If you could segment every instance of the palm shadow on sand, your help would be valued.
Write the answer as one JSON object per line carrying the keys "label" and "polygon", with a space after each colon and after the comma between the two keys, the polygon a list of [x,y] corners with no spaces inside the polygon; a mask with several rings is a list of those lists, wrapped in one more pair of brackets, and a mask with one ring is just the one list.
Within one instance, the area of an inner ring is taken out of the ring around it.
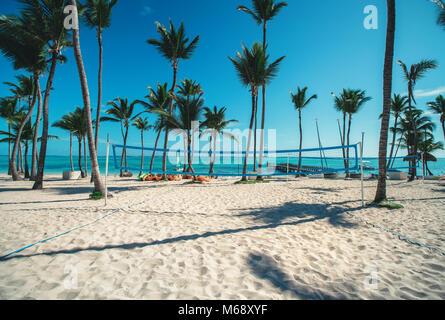
{"label": "palm shadow on sand", "polygon": [[246,224],[249,226],[236,228],[185,235],[148,242],[137,242],[121,244],[115,244],[100,246],[92,246],[84,248],[78,247],[53,251],[24,255],[18,254],[7,257],[0,260],[18,259],[36,256],[53,256],[61,254],[74,254],[79,252],[92,251],[100,252],[105,250],[120,249],[130,250],[134,249],[167,244],[184,241],[190,241],[202,238],[235,234],[259,230],[275,229],[281,226],[297,226],[301,224],[313,222],[325,219],[334,227],[349,228],[354,228],[359,225],[349,222],[343,214],[343,211],[338,208],[329,208],[329,206],[318,204],[302,204],[293,202],[289,202],[282,205],[273,207],[249,209],[245,208],[249,212],[233,215],[234,217],[247,218]]}

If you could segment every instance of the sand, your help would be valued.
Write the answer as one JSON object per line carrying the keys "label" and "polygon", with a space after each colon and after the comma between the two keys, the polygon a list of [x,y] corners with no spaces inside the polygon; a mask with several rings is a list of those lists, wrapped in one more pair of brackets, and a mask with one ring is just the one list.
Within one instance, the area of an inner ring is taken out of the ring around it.
{"label": "sand", "polygon": [[[30,191],[32,183],[27,181],[14,183],[4,174],[0,179],[0,256],[25,246],[85,225],[78,229],[20,252],[0,262],[0,299],[310,299],[445,299],[445,186],[440,186],[438,181],[389,182],[388,196],[405,207],[395,211],[361,206],[360,181],[331,180],[302,178],[251,185],[235,185],[233,180],[219,179],[206,184],[185,185],[181,182],[139,182],[134,179],[111,178],[110,189],[114,196],[105,208],[103,201],[88,200],[91,187],[89,180],[65,181],[50,176],[43,191]],[[387,229],[434,248],[430,250],[401,240],[396,236],[375,226]],[[365,181],[365,198],[369,202],[375,193],[376,181]]]}

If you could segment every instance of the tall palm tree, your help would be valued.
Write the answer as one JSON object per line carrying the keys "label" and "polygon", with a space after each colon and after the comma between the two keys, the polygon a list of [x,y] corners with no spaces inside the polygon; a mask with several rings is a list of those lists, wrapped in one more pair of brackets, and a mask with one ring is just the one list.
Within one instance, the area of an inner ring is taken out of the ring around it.
{"label": "tall palm tree", "polygon": [[[425,75],[427,71],[437,68],[437,62],[434,60],[423,60],[416,64],[411,65],[409,71],[407,67],[401,60],[398,60],[398,64],[402,67],[404,75],[408,85],[408,103],[409,113],[411,121],[413,121],[412,114],[413,107],[411,103],[417,104],[414,95],[414,89],[416,84],[418,80],[422,79]],[[415,139],[414,137],[413,153],[416,154],[417,152],[417,141],[418,143],[416,126],[413,125],[414,133]],[[415,164],[416,163],[412,162],[413,169],[410,170],[410,181],[414,180],[416,176],[416,171]]]}
{"label": "tall palm tree", "polygon": [[265,51],[260,43],[257,42],[253,45],[251,51],[242,44],[242,53],[237,52],[235,58],[228,57],[233,64],[243,85],[244,85],[250,88],[252,100],[252,108],[246,152],[245,154],[243,168],[243,174],[242,181],[246,181],[247,165],[248,154],[251,141],[251,137],[257,105],[256,105],[259,87],[260,87],[270,82],[277,74],[279,65],[284,58],[284,56],[269,64],[269,55],[266,55]]}
{"label": "tall palm tree", "polygon": [[436,114],[440,115],[440,120],[442,127],[444,135],[444,140],[445,138],[445,99],[443,95],[439,95],[435,100],[436,101],[428,102],[427,105],[432,112]]}
{"label": "tall palm tree", "polygon": [[82,11],[82,16],[87,26],[92,29],[96,29],[99,48],[99,60],[98,83],[98,96],[96,116],[95,141],[95,147],[97,152],[100,122],[100,118],[102,99],[102,80],[103,58],[103,52],[102,37],[103,29],[109,28],[111,25],[112,8],[117,4],[118,0],[87,0],[86,4],[80,7],[80,11]]}
{"label": "tall palm tree", "polygon": [[395,31],[396,13],[395,0],[387,0],[387,24],[386,43],[383,74],[383,107],[382,118],[379,142],[379,171],[377,188],[374,202],[380,202],[386,199],[386,159],[387,155],[388,133],[390,114],[392,87],[392,79],[394,55]]}
{"label": "tall palm tree", "polygon": [[70,163],[71,171],[74,171],[73,160],[73,156],[72,147],[73,141],[72,143],[73,134],[75,131],[75,127],[73,121],[73,117],[69,115],[64,115],[61,119],[57,121],[52,124],[52,127],[56,127],[69,132],[70,136]]}
{"label": "tall palm tree", "polygon": [[[6,120],[6,122],[8,126],[8,137],[11,135],[11,127],[14,115],[15,115],[16,111],[17,99],[13,98],[0,98],[0,117]],[[11,160],[10,162],[11,156],[11,139],[8,138],[7,142],[8,142],[8,174],[11,175],[11,166],[10,168]]]}
{"label": "tall palm tree", "polygon": [[[394,96],[391,102],[390,115],[391,113],[394,117],[394,125],[391,129],[393,135],[390,152],[389,159],[387,163],[387,168],[389,168],[392,161],[392,158],[394,150],[396,138],[397,134],[396,129],[398,126],[398,121],[402,113],[406,110],[408,101],[408,97],[406,96],[402,96],[398,94],[394,94]],[[383,116],[381,115],[380,119]]]}
{"label": "tall palm tree", "polygon": [[139,176],[143,174],[144,165],[144,132],[149,130],[153,128],[152,127],[149,123],[148,119],[146,118],[138,117],[134,120],[133,125],[135,127],[141,131],[141,143],[142,147],[141,162],[141,170]]}
{"label": "tall palm tree", "polygon": [[[173,83],[170,92],[173,96],[176,90],[178,66],[180,61],[190,59],[198,45],[199,39],[199,35],[189,42],[189,38],[186,37],[183,21],[177,31],[170,19],[170,30],[169,30],[158,22],[156,24],[157,31],[161,38],[160,40],[154,39],[148,39],[147,43],[154,46],[162,56],[168,60],[172,67],[173,71]],[[165,130],[164,149],[168,149],[168,128],[166,125]],[[164,150],[163,157],[163,165],[162,169],[165,173],[166,167],[167,154]],[[173,116],[173,99],[170,101],[169,114]],[[164,174],[164,179],[167,177]]]}
{"label": "tall palm tree", "polygon": [[[111,107],[106,111],[107,117],[102,117],[100,121],[105,121],[118,122],[120,123],[124,146],[122,153],[121,160],[121,167],[123,167],[125,158],[125,167],[128,167],[126,146],[127,142],[129,128],[132,120],[140,115],[134,115],[135,105],[140,101],[136,100],[129,104],[128,98],[123,99],[119,97],[111,101],[106,104]],[[120,172],[120,176],[124,177],[123,171],[121,168]],[[124,172],[128,172],[127,168]]]}
{"label": "tall palm tree", "polygon": [[292,101],[296,110],[298,110],[299,118],[299,123],[300,141],[299,148],[300,150],[299,155],[298,170],[299,172],[301,167],[301,163],[302,135],[302,109],[306,107],[313,99],[317,99],[317,95],[315,94],[308,98],[306,98],[307,87],[302,88],[301,90],[298,86],[298,90],[296,94],[291,93],[290,91]]}
{"label": "tall palm tree", "polygon": [[[146,96],[149,102],[141,101],[137,100],[137,102],[143,105],[147,112],[151,113],[154,110],[160,110],[168,112],[170,104],[172,98],[167,89],[168,84],[166,82],[162,86],[159,82],[157,85],[157,89],[155,90],[149,86],[148,89],[150,90],[150,94]],[[154,124],[154,128],[157,133],[153,153],[151,158],[150,167],[150,171],[153,170],[154,159],[156,152],[157,147],[160,137],[161,133],[165,126],[165,116],[161,114],[158,114],[158,118]]]}
{"label": "tall palm tree", "polygon": [[194,121],[198,121],[200,117],[203,110],[204,101],[201,96],[189,98],[181,96],[177,96],[175,99],[176,103],[177,114],[170,115],[170,114],[164,111],[160,110],[154,110],[154,112],[166,115],[166,121],[170,129],[177,129],[185,133],[187,144],[187,158],[188,166],[185,172],[189,172],[193,173],[195,172],[192,165],[192,157],[191,159],[192,150],[191,139],[192,141],[193,123]]}
{"label": "tall palm tree", "polygon": [[[77,65],[85,111],[86,125],[91,168],[94,185],[94,191],[100,192],[103,196],[105,193],[105,188],[100,175],[100,171],[97,158],[97,149],[96,151],[93,130],[93,122],[91,114],[91,108],[89,90],[80,46],[79,29],[74,27],[72,31],[73,35],[73,44],[75,60]],[[69,0],[69,3],[77,10],[77,4],[75,0]]]}
{"label": "tall palm tree", "polygon": [[[238,10],[248,13],[257,23],[258,25],[262,25],[263,31],[263,49],[266,53],[267,44],[266,40],[267,36],[267,23],[277,16],[282,9],[288,5],[287,2],[283,2],[275,3],[274,0],[252,0],[253,9],[250,9],[244,6],[240,5],[238,6]],[[263,85],[262,90],[262,118],[261,122],[260,145],[259,167],[261,171],[262,163],[262,155],[264,148],[264,130],[265,122],[266,100],[266,85]],[[254,146],[256,151],[256,113],[255,116],[255,139]],[[254,153],[254,157],[257,155]],[[262,179],[259,176],[258,179]]]}

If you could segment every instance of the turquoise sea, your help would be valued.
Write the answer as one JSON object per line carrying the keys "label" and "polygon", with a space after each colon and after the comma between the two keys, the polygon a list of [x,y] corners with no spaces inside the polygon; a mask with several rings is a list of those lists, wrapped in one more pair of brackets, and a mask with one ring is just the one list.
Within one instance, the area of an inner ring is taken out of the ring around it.
{"label": "turquoise sea", "polygon": [[[45,168],[45,174],[60,174],[64,171],[70,171],[70,161],[69,156],[57,156],[51,155],[46,157]],[[222,159],[217,159],[214,169],[215,173],[228,174],[240,174],[242,171],[242,159],[229,157]],[[298,164],[298,157],[293,156],[287,157],[288,156],[270,159],[264,158],[265,165],[277,163],[282,164]],[[434,175],[441,175],[445,173],[445,158],[439,158],[437,162],[429,162],[428,167]],[[196,173],[207,173],[209,169],[208,160],[208,156],[201,159],[195,158],[193,166]],[[340,158],[329,158],[323,161],[323,168],[336,169],[344,168],[343,160]],[[183,158],[172,157],[167,160],[167,170],[172,171],[183,168]],[[365,165],[375,168],[375,170],[365,170],[365,174],[378,173],[378,158],[363,158]],[[129,168],[140,168],[141,162],[141,156],[132,155],[127,158]],[[303,158],[302,163],[303,166],[322,167],[321,159],[313,158]],[[0,173],[7,173],[8,167],[8,156],[0,156]],[[408,171],[408,162],[405,162],[401,159],[397,159],[393,167],[401,171]],[[110,154],[109,161],[109,174],[114,175],[119,173],[119,169],[115,167],[114,158]],[[162,155],[156,155],[154,162],[154,171],[161,171],[162,165]],[[102,175],[105,173],[106,156],[100,156],[98,160]],[[144,173],[149,167],[151,158],[151,154],[144,157]],[[75,170],[78,170],[78,157],[75,155],[73,161]],[[252,156],[249,161],[249,166],[248,170],[252,171]],[[356,159],[352,159],[349,167],[353,167]],[[131,170],[134,174],[138,174],[139,170]],[[118,167],[120,163],[120,156],[117,160]],[[82,167],[85,161],[82,158]],[[420,167],[418,175],[422,172]],[[29,166],[31,163],[31,159],[29,159]]]}

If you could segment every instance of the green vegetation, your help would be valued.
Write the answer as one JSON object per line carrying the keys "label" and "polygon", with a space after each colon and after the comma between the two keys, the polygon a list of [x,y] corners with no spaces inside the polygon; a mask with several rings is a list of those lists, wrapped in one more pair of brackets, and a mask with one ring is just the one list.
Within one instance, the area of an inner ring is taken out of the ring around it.
{"label": "green vegetation", "polygon": [[90,197],[88,198],[95,200],[99,200],[104,198],[104,196],[101,191],[96,190],[88,196]]}
{"label": "green vegetation", "polygon": [[387,208],[391,210],[400,209],[404,208],[403,205],[392,202],[386,199],[383,200],[379,202],[374,202],[370,204],[372,205],[381,208]]}
{"label": "green vegetation", "polygon": [[271,181],[265,180],[241,180],[234,183],[237,184],[251,184],[264,183],[268,183]]}

